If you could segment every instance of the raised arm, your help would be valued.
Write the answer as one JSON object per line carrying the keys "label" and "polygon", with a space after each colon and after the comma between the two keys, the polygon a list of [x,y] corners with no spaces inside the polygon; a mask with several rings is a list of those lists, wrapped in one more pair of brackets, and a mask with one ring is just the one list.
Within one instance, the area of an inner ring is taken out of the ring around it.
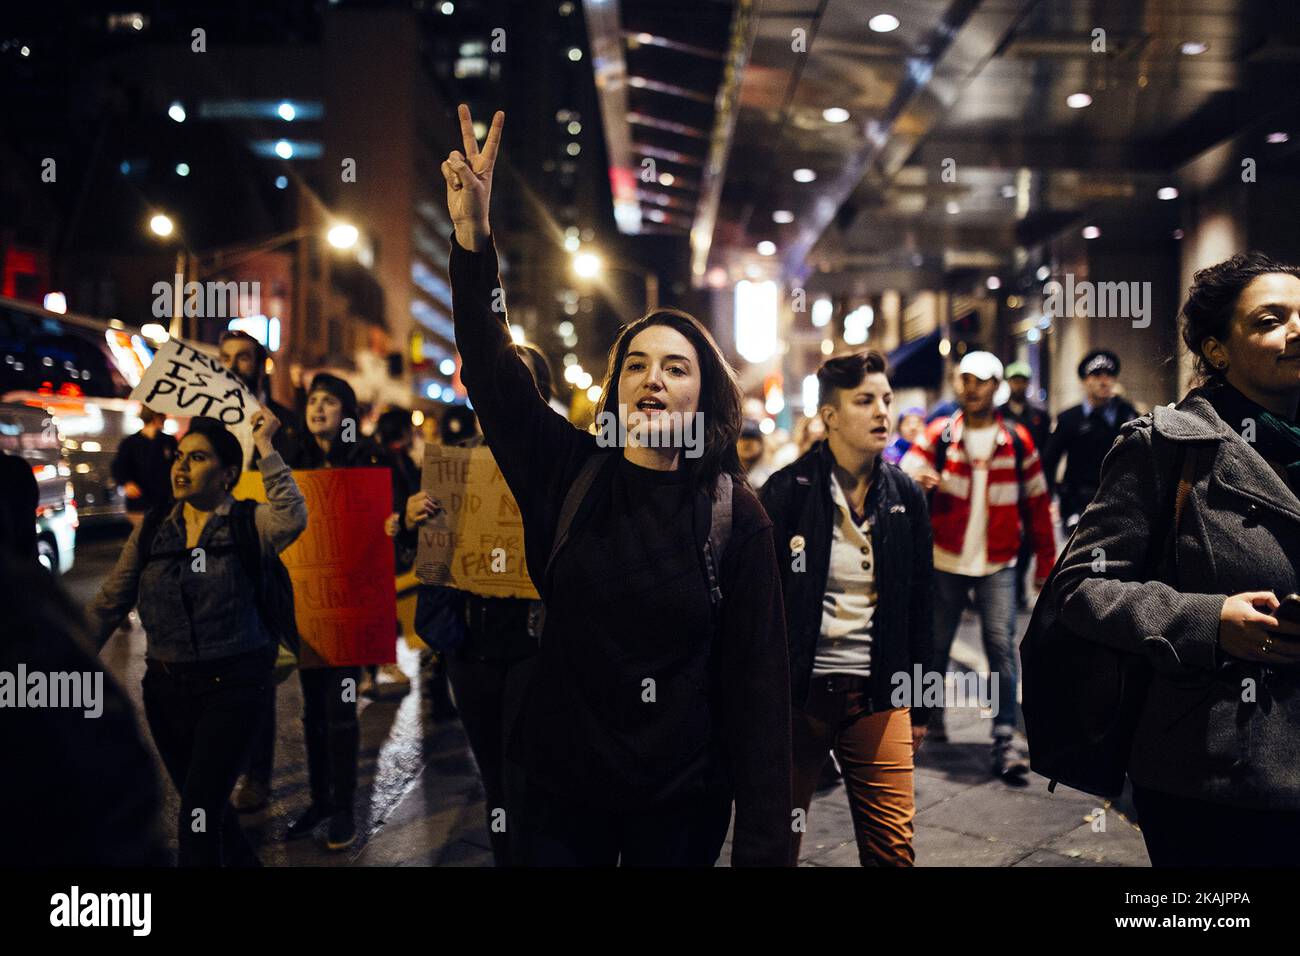
{"label": "raised arm", "polygon": [[455,227],[449,267],[453,296],[453,315],[457,346],[462,358],[461,374],[488,444],[525,515],[541,507],[553,513],[585,457],[595,451],[595,440],[558,415],[540,394],[530,370],[515,350],[509,329],[497,259],[488,218],[492,180],[505,114],[496,112],[482,150],[478,149],[469,109],[462,104],[458,110],[465,154],[454,150],[441,167],[446,181],[448,209]]}
{"label": "raised arm", "polygon": [[254,414],[252,421],[254,442],[260,455],[259,470],[262,476],[268,503],[257,507],[254,518],[259,538],[264,548],[280,553],[290,546],[306,528],[308,517],[305,499],[293,478],[289,467],[274,448],[273,441],[281,423],[268,408],[264,407]]}

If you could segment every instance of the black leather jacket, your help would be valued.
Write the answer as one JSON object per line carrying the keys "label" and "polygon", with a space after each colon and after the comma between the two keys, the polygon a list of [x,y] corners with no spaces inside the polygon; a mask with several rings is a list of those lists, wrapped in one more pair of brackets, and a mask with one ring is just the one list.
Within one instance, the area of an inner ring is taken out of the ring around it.
{"label": "black leather jacket", "polygon": [[[872,547],[876,557],[878,606],[873,617],[872,673],[869,693],[873,711],[892,708],[893,674],[913,672],[914,664],[928,670],[932,665],[932,534],[924,491],[898,467],[882,460],[864,505],[870,518]],[[823,600],[827,585],[835,508],[831,492],[833,459],[826,441],[821,441],[798,460],[774,474],[763,487],[760,498],[771,519],[784,592],[793,704],[800,707],[807,699],[823,614]],[[928,721],[928,711],[913,707],[913,723],[919,726]],[[800,544],[806,552],[804,563],[794,560]]]}

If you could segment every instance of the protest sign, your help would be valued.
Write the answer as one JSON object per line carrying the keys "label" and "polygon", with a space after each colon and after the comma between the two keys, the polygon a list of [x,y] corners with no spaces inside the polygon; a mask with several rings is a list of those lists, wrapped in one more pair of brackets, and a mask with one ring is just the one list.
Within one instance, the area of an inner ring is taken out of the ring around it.
{"label": "protest sign", "polygon": [[172,338],[160,346],[138,385],[129,397],[158,412],[186,417],[205,416],[216,418],[232,430],[248,421],[260,407],[259,402],[238,378],[215,359],[176,338]]}
{"label": "protest sign", "polygon": [[[396,598],[393,542],[384,532],[384,523],[391,511],[391,480],[387,468],[344,468],[297,471],[293,475],[308,504],[308,528],[281,556],[293,582],[296,619],[302,643],[299,659],[302,668],[357,666],[393,663],[396,659]],[[233,491],[235,497],[266,501],[260,473],[246,471]]]}
{"label": "protest sign", "polygon": [[485,446],[470,449],[427,446],[422,477],[422,488],[441,504],[442,510],[420,527],[415,573],[423,583],[448,586],[483,596],[539,598],[526,569],[522,518],[518,507],[490,451]]}

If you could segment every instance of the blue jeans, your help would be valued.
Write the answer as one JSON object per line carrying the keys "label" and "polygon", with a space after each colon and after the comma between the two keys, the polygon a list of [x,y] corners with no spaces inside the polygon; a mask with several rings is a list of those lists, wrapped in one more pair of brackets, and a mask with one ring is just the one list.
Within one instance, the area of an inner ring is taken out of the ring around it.
{"label": "blue jeans", "polygon": [[982,639],[991,674],[997,677],[997,708],[993,716],[993,733],[995,737],[1013,732],[1015,728],[1018,672],[1014,634],[1016,621],[1014,611],[1015,567],[1008,567],[987,576],[975,577],[934,571],[934,630],[935,652],[933,669],[940,673],[948,672],[950,650],[960,621],[967,594],[974,588],[976,610],[980,617]]}

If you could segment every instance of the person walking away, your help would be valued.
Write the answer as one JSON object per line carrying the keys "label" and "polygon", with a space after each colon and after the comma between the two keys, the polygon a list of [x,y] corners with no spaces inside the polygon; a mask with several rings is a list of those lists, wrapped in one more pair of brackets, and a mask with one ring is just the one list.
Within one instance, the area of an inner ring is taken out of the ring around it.
{"label": "person walking away", "polygon": [[174,504],[153,510],[136,526],[90,608],[96,648],[101,649],[133,605],[137,605],[147,639],[144,701],[147,723],[169,775],[181,797],[177,824],[180,866],[257,865],[257,859],[228,800],[247,758],[277,653],[277,639],[266,616],[267,602],[258,602],[259,582],[275,578],[268,566],[306,529],[306,504],[289,470],[272,445],[278,422],[267,408],[253,415],[253,437],[262,456],[261,469],[267,492],[268,504],[237,503],[229,494],[242,469],[243,451],[237,439],[216,418],[192,417],[171,472]]}
{"label": "person walking away", "polygon": [[111,473],[115,482],[122,487],[126,502],[127,516],[133,525],[139,525],[146,513],[153,508],[163,506],[171,500],[171,467],[177,453],[177,440],[163,431],[166,415],[142,406],[140,413],[143,429],[121,441],[111,466]]}
{"label": "person walking away", "polygon": [[[1037,582],[1045,581],[1054,562],[1055,551],[1046,484],[1032,438],[1022,425],[1007,422],[993,407],[993,398],[1003,374],[1002,364],[991,352],[968,352],[961,361],[961,410],[949,419],[935,420],[904,457],[901,467],[931,493],[930,514],[934,537],[934,672],[948,674],[950,651],[968,594],[973,588],[989,670],[988,700],[995,701],[991,773],[1014,785],[1022,785],[1029,766],[1012,741],[1017,724],[1017,663],[1015,645],[1014,574],[1022,527],[1026,527],[1035,544]],[[931,718],[931,736],[946,741],[942,709]]]}
{"label": "person walking away", "polygon": [[[897,679],[930,667],[932,655],[932,536],[924,493],[912,479],[881,457],[888,444],[893,398],[883,355],[869,350],[827,360],[818,371],[820,409],[829,437],[764,484],[761,501],[772,519],[775,538],[787,552],[781,564],[791,672],[794,802],[805,815],[831,748],[843,771],[862,866],[913,866],[914,755],[925,736],[928,713],[908,695],[896,700]],[[796,831],[792,862],[797,863],[800,831]]]}

